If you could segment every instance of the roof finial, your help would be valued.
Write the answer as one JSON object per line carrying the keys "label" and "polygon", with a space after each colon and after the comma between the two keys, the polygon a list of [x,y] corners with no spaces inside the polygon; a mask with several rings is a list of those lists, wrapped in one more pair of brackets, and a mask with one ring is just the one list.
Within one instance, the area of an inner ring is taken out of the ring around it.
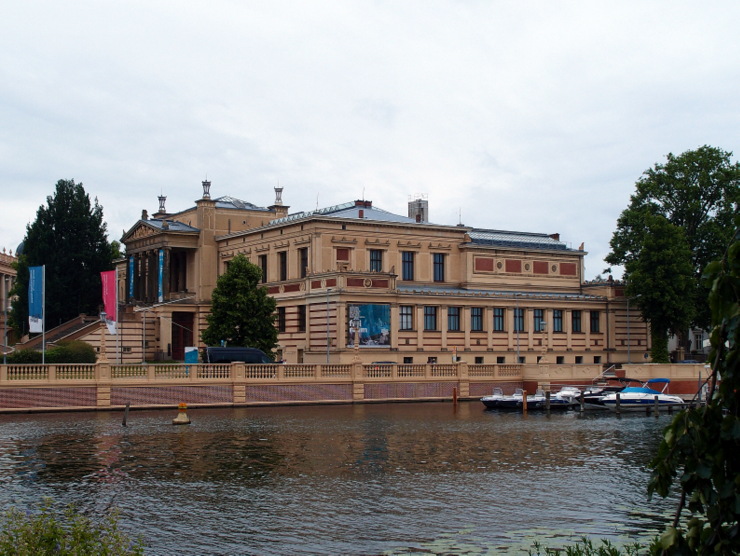
{"label": "roof finial", "polygon": [[205,181],[202,181],[203,191],[203,199],[210,199],[210,190],[211,182],[207,180],[203,180]]}
{"label": "roof finial", "polygon": [[161,194],[158,198],[159,202],[159,212],[161,213],[165,213],[165,202],[167,198],[167,197]]}
{"label": "roof finial", "polygon": [[282,204],[282,198],[281,198],[283,190],[283,187],[279,185],[278,181],[278,186],[274,187],[275,195],[276,195],[274,205],[279,206],[283,205]]}

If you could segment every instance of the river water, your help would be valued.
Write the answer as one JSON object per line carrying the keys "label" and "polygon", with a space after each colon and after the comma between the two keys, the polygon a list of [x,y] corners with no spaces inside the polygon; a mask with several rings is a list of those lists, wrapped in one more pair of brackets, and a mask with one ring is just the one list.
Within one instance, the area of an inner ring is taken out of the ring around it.
{"label": "river water", "polygon": [[463,402],[455,409],[451,403],[415,403],[188,410],[191,425],[172,426],[176,411],[132,411],[122,427],[123,412],[0,415],[0,507],[29,508],[48,495],[61,504],[72,502],[90,515],[117,508],[124,531],[143,537],[149,554],[525,554],[535,540],[547,546],[562,546],[583,536],[617,542],[651,538],[669,519],[676,500],[647,499],[648,465],[670,416],[616,415],[609,413],[522,414],[485,411],[480,402]]}

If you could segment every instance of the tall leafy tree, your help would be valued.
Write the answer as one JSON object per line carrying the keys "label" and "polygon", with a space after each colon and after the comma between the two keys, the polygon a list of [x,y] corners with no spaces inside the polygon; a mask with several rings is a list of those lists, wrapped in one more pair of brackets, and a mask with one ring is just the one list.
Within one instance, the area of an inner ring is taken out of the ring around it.
{"label": "tall leafy tree", "polygon": [[690,261],[691,255],[683,229],[670,223],[664,216],[648,214],[644,217],[645,235],[640,257],[627,262],[625,269],[630,278],[627,284],[627,294],[640,309],[644,318],[650,322],[652,344],[651,357],[653,362],[662,363],[669,363],[668,335],[680,333],[688,327],[695,312],[693,270]]}
{"label": "tall leafy tree", "polygon": [[216,287],[213,292],[211,313],[207,317],[208,326],[202,333],[202,340],[206,345],[217,346],[224,342],[229,346],[256,347],[269,354],[277,345],[278,331],[274,324],[275,318],[276,300],[268,295],[266,286],[258,286],[263,274],[261,268],[249,262],[245,255],[237,255],[229,263],[225,273],[218,278]]}
{"label": "tall leafy tree", "polygon": [[35,222],[28,225],[17,267],[17,280],[12,293],[16,296],[11,315],[14,327],[22,333],[28,330],[28,288],[29,278],[28,267],[45,265],[45,320],[47,330],[83,313],[96,314],[101,302],[101,288],[100,271],[112,269],[112,251],[107,239],[106,226],[103,220],[103,209],[96,200],[92,203],[82,184],[69,180],[58,180],[54,195],[47,197],[47,203],[38,209]]}
{"label": "tall leafy tree", "polygon": [[620,215],[610,243],[611,251],[605,260],[611,265],[625,265],[625,280],[630,281],[630,264],[640,259],[650,234],[647,218],[661,214],[671,224],[682,229],[689,249],[688,258],[693,271],[693,283],[695,306],[691,324],[706,329],[709,324],[709,312],[705,302],[709,291],[701,282],[702,271],[708,263],[721,257],[723,248],[734,234],[733,216],[737,212],[740,199],[740,163],[731,161],[732,153],[706,145],[694,150],[690,150],[678,155],[668,154],[665,163],[659,163],[644,172],[636,184],[635,193],[631,196],[629,205]]}

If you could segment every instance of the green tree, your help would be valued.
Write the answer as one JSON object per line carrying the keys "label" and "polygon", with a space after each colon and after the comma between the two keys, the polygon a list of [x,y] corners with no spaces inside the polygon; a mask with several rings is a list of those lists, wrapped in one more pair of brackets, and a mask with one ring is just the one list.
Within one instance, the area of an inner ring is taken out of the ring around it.
{"label": "green tree", "polygon": [[17,265],[17,280],[12,292],[17,297],[12,307],[11,317],[14,328],[22,334],[28,330],[28,299],[29,267],[45,265],[45,321],[47,330],[83,313],[96,314],[101,302],[101,287],[100,272],[112,269],[112,250],[107,238],[102,208],[96,201],[92,204],[81,183],[77,184],[72,180],[58,180],[54,196],[48,196],[46,205],[39,208],[34,222],[27,227],[22,250]]}
{"label": "green tree", "polygon": [[701,280],[701,274],[708,263],[721,258],[723,246],[728,244],[734,232],[733,218],[737,211],[740,198],[740,163],[731,161],[732,153],[706,145],[677,156],[669,153],[665,163],[646,170],[636,184],[635,193],[631,196],[629,205],[620,215],[610,243],[611,251],[605,259],[608,264],[625,266],[625,280],[630,281],[629,263],[640,259],[646,241],[650,235],[646,220],[649,216],[662,215],[673,225],[683,229],[689,250],[689,261],[693,269],[694,309],[691,325],[707,328],[709,324],[709,313],[705,302],[708,292]]}
{"label": "green tree", "polygon": [[740,248],[740,232],[736,232],[734,240],[721,260],[708,265],[705,276],[710,291],[709,304],[712,322],[710,359],[713,371],[708,380],[709,390],[707,405],[680,412],[667,427],[657,455],[651,463],[652,475],[649,487],[650,494],[657,493],[664,497],[669,494],[676,477],[680,477],[681,498],[672,525],[666,529],[660,541],[662,554],[706,554],[729,555],[740,554],[740,396]]}
{"label": "green tree", "polygon": [[211,313],[207,317],[208,327],[202,332],[202,340],[206,345],[217,346],[224,342],[229,346],[256,347],[269,354],[277,345],[278,332],[274,324],[276,304],[275,299],[269,296],[266,287],[259,285],[262,275],[261,268],[249,262],[245,256],[237,255],[229,263],[225,273],[218,278],[216,287],[213,292]]}
{"label": "green tree", "polygon": [[643,220],[646,233],[644,238],[640,257],[626,262],[625,272],[629,277],[627,284],[627,294],[639,308],[645,320],[649,321],[652,341],[651,354],[652,361],[658,363],[670,362],[667,342],[669,333],[677,334],[688,328],[694,313],[695,304],[693,298],[695,291],[693,279],[693,269],[690,262],[690,253],[683,229],[672,224],[663,216],[647,214]]}

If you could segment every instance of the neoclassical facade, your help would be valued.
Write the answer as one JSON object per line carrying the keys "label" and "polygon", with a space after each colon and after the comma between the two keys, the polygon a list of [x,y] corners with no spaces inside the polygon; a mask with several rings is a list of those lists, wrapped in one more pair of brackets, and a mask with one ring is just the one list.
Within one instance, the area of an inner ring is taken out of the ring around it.
{"label": "neoclassical facade", "polygon": [[203,182],[203,195],[191,209],[176,213],[166,212],[162,196],[158,212],[149,217],[146,213],[122,238],[127,256],[119,265],[119,299],[126,302],[122,322],[123,360],[183,358],[185,347],[202,347],[200,340],[216,280],[234,256],[241,253],[262,269],[264,284],[278,303],[276,323],[279,329],[279,357],[290,363],[346,363],[358,357],[364,362],[416,363],[462,361],[472,364],[538,363],[611,365],[616,363],[643,362],[649,347],[649,332],[638,311],[627,303],[622,284],[610,281],[586,282],[583,275],[585,250],[571,248],[556,234],[514,232],[430,223],[426,199],[411,200],[407,215],[392,214],[363,199],[312,211],[290,213],[281,200],[282,188],[276,188],[275,204],[263,208],[229,197],[210,198],[210,182]]}
{"label": "neoclassical facade", "polygon": [[17,257],[13,255],[12,251],[6,252],[5,247],[0,254],[0,302],[3,304],[0,307],[0,320],[3,337],[0,340],[1,347],[0,348],[0,353],[5,351],[4,346],[14,344],[14,339],[12,336],[12,331],[8,328],[7,321],[11,302],[10,291],[15,283],[16,275],[16,271],[13,266],[17,261]]}

